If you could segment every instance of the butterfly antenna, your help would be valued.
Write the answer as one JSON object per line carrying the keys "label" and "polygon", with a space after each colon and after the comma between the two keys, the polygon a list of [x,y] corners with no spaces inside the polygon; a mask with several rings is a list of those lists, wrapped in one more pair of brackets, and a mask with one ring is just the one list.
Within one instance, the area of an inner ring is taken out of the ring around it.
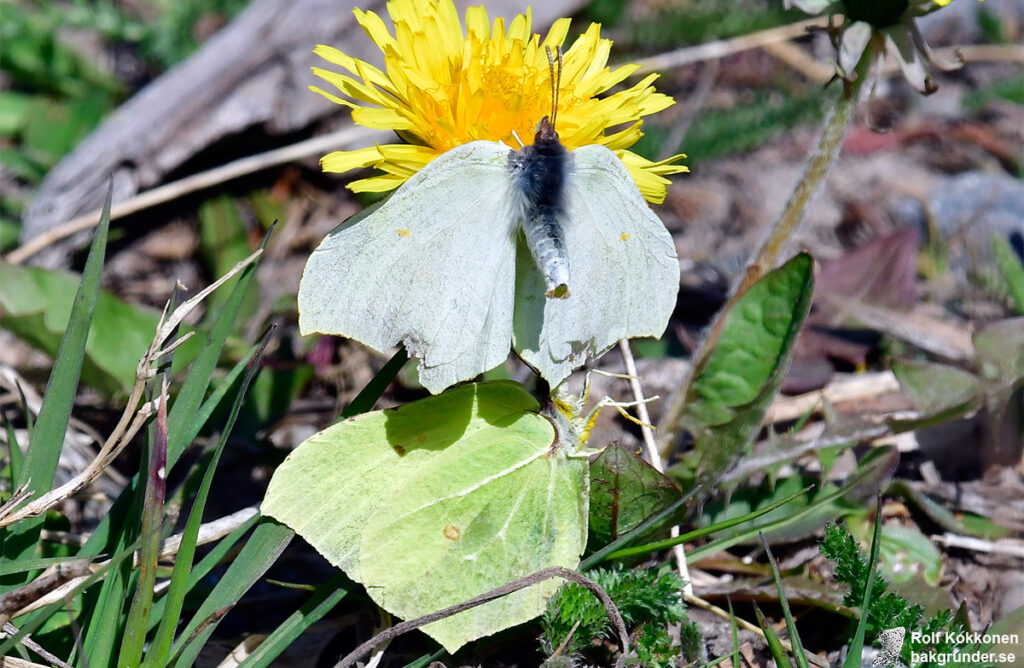
{"label": "butterfly antenna", "polygon": [[560,45],[556,47],[558,68],[556,73],[555,63],[555,59],[549,46],[545,46],[545,48],[549,62],[549,66],[552,91],[552,102],[551,125],[554,130],[555,126],[559,101],[560,79],[563,67],[563,58]]}

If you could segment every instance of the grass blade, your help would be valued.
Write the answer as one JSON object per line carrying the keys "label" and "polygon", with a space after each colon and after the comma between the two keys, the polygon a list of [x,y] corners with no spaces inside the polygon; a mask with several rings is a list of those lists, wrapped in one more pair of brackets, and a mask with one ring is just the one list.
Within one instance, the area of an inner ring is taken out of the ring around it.
{"label": "grass blade", "polygon": [[[717,551],[727,549],[733,545],[756,539],[759,533],[768,533],[802,519],[819,508],[856,491],[861,488],[877,474],[880,467],[885,467],[888,456],[880,449],[875,451],[879,453],[872,466],[864,466],[839,489],[813,502],[789,516],[765,523],[729,537],[707,543],[688,552],[688,561],[695,562]],[[724,526],[725,521],[718,526]]]}
{"label": "grass blade", "polygon": [[[223,385],[214,391],[204,403],[204,397],[246,291],[254,275],[255,265],[250,265],[243,270],[207,340],[206,345],[192,366],[168,413],[168,433],[167,466],[168,471],[199,432],[244,367],[244,360],[233,369]],[[79,552],[79,556],[90,556],[105,552],[117,552],[131,538],[128,529],[134,525],[127,519],[136,515],[139,476],[135,474]],[[112,629],[115,637],[109,637],[110,620],[105,618],[117,606],[123,605],[128,571],[123,569],[105,580],[94,604],[86,607],[92,613],[82,621],[86,629],[87,651],[92,656],[109,659],[112,645],[117,636],[117,628]],[[97,627],[90,634],[90,627]]]}
{"label": "grass blade", "polygon": [[[186,596],[218,565],[225,559],[239,541],[260,519],[260,515],[254,515],[217,543],[188,573],[185,589]],[[150,632],[164,619],[169,597],[165,596],[156,601],[151,612],[149,627]]]}
{"label": "grass blade", "polygon": [[[294,535],[291,529],[267,518],[262,517],[254,532],[238,556],[182,632],[172,648],[172,656],[177,657],[174,665],[184,668],[192,664],[206,640],[219,622],[219,613],[235,604],[241,597],[269,568],[283,551]],[[400,349],[363,389],[342,413],[342,417],[349,417],[370,410],[409,358],[404,349]]]}
{"label": "grass blade", "polygon": [[[255,272],[257,265],[253,263],[246,267],[237,278],[229,296],[225,302],[219,316],[210,333],[207,344],[191,367],[184,383],[177,395],[168,415],[168,468],[173,467],[202,425],[196,426],[196,412],[202,404],[225,343],[233,330]],[[260,248],[265,249],[270,233],[263,238]]]}
{"label": "grass blade", "polygon": [[165,666],[169,657],[173,638],[187,589],[188,576],[192,566],[203,513],[216,468],[241,407],[250,384],[259,368],[259,362],[274,330],[272,327],[264,337],[250,363],[237,393],[229,418],[221,434],[211,459],[207,466],[184,531],[172,574],[171,582],[166,598],[167,602],[157,634],[150,647],[144,666]]}
{"label": "grass blade", "polygon": [[[250,264],[242,272],[203,350],[197,358],[168,413],[167,471],[171,468],[206,421],[197,419],[195,409],[201,405],[227,337],[233,327],[238,308],[256,269]],[[126,596],[130,571],[126,566],[107,579],[101,588],[95,605],[86,607],[90,612],[84,623],[87,653],[97,663],[105,665],[110,664],[114,645],[120,638],[120,629],[110,619],[121,620],[120,611]],[[135,474],[79,553],[88,554],[102,551],[115,552],[132,538],[135,525],[130,519],[138,514],[142,506],[139,475]]]}
{"label": "grass blade", "polygon": [[878,558],[881,542],[880,538],[882,522],[881,494],[876,498],[875,521],[868,565],[868,577],[860,610],[860,617],[853,640],[851,642],[843,668],[859,668],[862,663],[862,657],[869,616],[868,612],[877,571]]}
{"label": "grass blade", "polygon": [[118,668],[136,667],[141,659],[146,637],[146,630],[153,599],[153,589],[160,549],[162,524],[167,487],[166,481],[167,427],[167,386],[165,378],[162,383],[155,431],[149,460],[147,481],[142,514],[141,531],[143,539],[139,557],[139,575],[134,595],[129,609],[118,661]]}
{"label": "grass blade", "polygon": [[673,538],[629,548],[618,549],[608,554],[606,559],[619,559],[641,555],[673,547],[678,544],[684,544],[701,537],[715,533],[752,520],[767,514],[807,493],[812,487],[808,487],[761,509],[752,512],[740,517],[720,522],[710,526],[694,530]]}
{"label": "grass blade", "polygon": [[786,621],[788,633],[793,655],[799,668],[809,668],[799,635],[786,597],[783,584],[777,563],[762,532],[760,535],[761,541],[765,549],[772,572],[773,578],[777,588],[780,604]]}
{"label": "grass blade", "polygon": [[792,668],[792,665],[788,658],[787,654],[776,632],[765,618],[759,607],[754,602],[753,607],[760,627],[764,633],[770,651],[776,663],[777,668]]}
{"label": "grass blade", "polygon": [[[34,497],[46,492],[52,486],[80,377],[86,344],[98,296],[109,226],[113,182],[111,183],[75,298],[67,328],[62,339],[31,439],[18,484],[27,484]],[[44,517],[35,517],[18,523],[5,532],[0,552],[4,561],[20,560],[34,554]],[[18,574],[0,578],[0,593],[25,582],[26,575]]]}
{"label": "grass blade", "polygon": [[345,409],[339,415],[338,421],[370,411],[373,406],[397,375],[409,358],[406,349],[402,346],[377,374],[367,384]]}
{"label": "grass blade", "polygon": [[[169,410],[168,417],[168,472],[172,469],[178,459],[202,428],[232,384],[245,367],[246,359],[238,363],[223,384],[203,401],[228,337],[232,331],[243,298],[255,273],[255,265],[250,265],[241,272],[217,321],[208,335],[206,345],[193,363]],[[79,553],[83,555],[109,551],[116,540],[116,534],[112,534],[112,527],[123,526],[130,511],[139,481],[136,474],[115,502],[109,513],[101,520]]]}
{"label": "grass blade", "polygon": [[315,595],[290,616],[276,629],[251,653],[239,664],[240,668],[264,668],[270,665],[296,638],[330,611],[349,591],[343,586],[350,582],[344,574],[340,573],[326,583],[316,588]]}
{"label": "grass blade", "polygon": [[227,571],[181,633],[172,648],[172,657],[178,656],[173,665],[183,668],[191,666],[206,640],[213,632],[223,612],[233,607],[255,582],[272,566],[294,535],[291,529],[268,518],[261,518],[254,532]]}
{"label": "grass blade", "polygon": [[733,658],[733,668],[740,668],[741,662],[739,649],[738,628],[736,621],[735,615],[731,601],[731,597],[727,596],[728,611],[730,616],[731,632],[731,637],[733,646],[733,650],[732,654]]}
{"label": "grass blade", "polygon": [[64,556],[62,557],[53,557],[24,560],[10,564],[6,563],[0,564],[0,575],[5,575],[9,574],[35,570],[41,570],[54,565],[68,564],[73,562],[84,561],[76,556]]}
{"label": "grass blade", "polygon": [[[18,482],[23,468],[24,456],[19,445],[13,426],[5,414],[2,415],[3,421],[6,433],[9,452],[9,459],[10,489],[15,491],[18,487]],[[27,405],[22,402],[25,407],[26,417],[29,416]],[[2,544],[2,539],[0,539],[0,544]]]}
{"label": "grass blade", "polygon": [[[32,613],[20,627],[18,633],[11,636],[0,642],[0,657],[6,656],[9,651],[25,636],[34,632],[49,618],[64,607],[65,603],[62,599]],[[69,592],[65,597],[68,601],[73,598],[109,573],[119,568],[126,559],[134,554],[141,541],[136,541],[116,555],[106,564]],[[99,665],[93,663],[89,665]]]}

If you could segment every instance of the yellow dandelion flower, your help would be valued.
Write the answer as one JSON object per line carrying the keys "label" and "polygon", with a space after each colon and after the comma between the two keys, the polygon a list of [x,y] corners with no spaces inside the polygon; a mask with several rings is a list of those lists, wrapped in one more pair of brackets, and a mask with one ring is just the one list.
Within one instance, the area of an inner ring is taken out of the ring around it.
{"label": "yellow dandelion flower", "polygon": [[[338,90],[338,95],[312,85],[311,90],[352,109],[353,122],[367,127],[393,130],[409,144],[390,144],[330,153],[320,161],[325,172],[342,172],[370,166],[384,172],[349,184],[355,192],[381,192],[394,189],[437,156],[457,146],[476,140],[500,141],[518,148],[516,137],[531,140],[538,121],[551,112],[551,82],[546,48],[563,47],[570,19],[558,19],[544,38],[532,32],[530,9],[506,25],[501,17],[491,24],[484,7],[469,7],[465,16],[465,31],[452,1],[393,0],[386,5],[395,30],[391,35],[380,15],[355,9],[355,18],[385,56],[386,72],[324,44],[316,47],[315,53],[350,74],[314,67],[313,72]],[[557,117],[559,138],[568,150],[591,144],[602,144],[620,156],[646,200],[657,203],[664,200],[669,174],[689,171],[676,163],[684,154],[654,163],[628,150],[641,136],[642,117],[674,105],[673,98],[655,91],[652,84],[658,75],[649,75],[631,87],[597,98],[635,73],[639,66],[606,67],[612,41],[600,37],[600,25],[592,24],[563,54]]]}

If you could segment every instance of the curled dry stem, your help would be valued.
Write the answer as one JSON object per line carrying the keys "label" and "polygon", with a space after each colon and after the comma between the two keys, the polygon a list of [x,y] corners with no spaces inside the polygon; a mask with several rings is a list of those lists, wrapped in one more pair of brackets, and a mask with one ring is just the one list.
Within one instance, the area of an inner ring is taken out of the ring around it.
{"label": "curled dry stem", "polygon": [[153,366],[162,356],[175,349],[186,337],[181,338],[165,347],[167,341],[188,315],[210,294],[257,259],[263,251],[259,249],[239,262],[222,277],[177,307],[168,316],[166,307],[158,324],[155,335],[147,351],[140,360],[136,370],[136,380],[123,413],[113,431],[103,444],[93,461],[81,472],[65,484],[50,491],[16,510],[12,507],[0,512],[0,529],[30,517],[38,516],[79,492],[103,472],[116,458],[155,411],[153,402],[139,404],[143,397],[147,382],[154,374]]}

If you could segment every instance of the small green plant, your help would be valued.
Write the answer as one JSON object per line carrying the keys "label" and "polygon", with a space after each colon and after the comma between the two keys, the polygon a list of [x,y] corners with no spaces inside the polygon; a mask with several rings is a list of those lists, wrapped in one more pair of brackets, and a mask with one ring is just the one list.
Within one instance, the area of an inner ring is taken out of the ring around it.
{"label": "small green plant", "polygon": [[[927,618],[923,606],[911,603],[897,593],[887,591],[889,585],[877,572],[871,585],[868,609],[860,612],[867,617],[865,641],[875,641],[884,630],[901,627],[906,630],[901,656],[907,665],[925,668],[940,665],[931,661],[911,663],[911,656],[921,654],[946,655],[969,648],[950,641],[957,635],[968,631],[964,621],[947,609]],[[835,580],[849,588],[843,599],[843,604],[852,607],[861,607],[871,570],[856,540],[845,526],[840,524],[828,524],[821,545],[821,553],[835,564]],[[924,643],[924,639],[935,640]]]}
{"label": "small green plant", "polygon": [[[660,574],[654,570],[611,568],[599,568],[588,572],[589,576],[605,589],[618,608],[630,630],[636,656],[629,659],[636,665],[655,667],[673,665],[680,652],[679,647],[674,647],[667,627],[671,624],[680,624],[683,656],[691,661],[699,655],[702,639],[696,624],[687,620],[686,607],[682,599],[683,581],[674,573]],[[594,639],[610,637],[611,629],[606,611],[595,597],[579,584],[568,583],[551,599],[542,619],[541,646],[545,654],[572,657],[583,654],[594,645]]]}

